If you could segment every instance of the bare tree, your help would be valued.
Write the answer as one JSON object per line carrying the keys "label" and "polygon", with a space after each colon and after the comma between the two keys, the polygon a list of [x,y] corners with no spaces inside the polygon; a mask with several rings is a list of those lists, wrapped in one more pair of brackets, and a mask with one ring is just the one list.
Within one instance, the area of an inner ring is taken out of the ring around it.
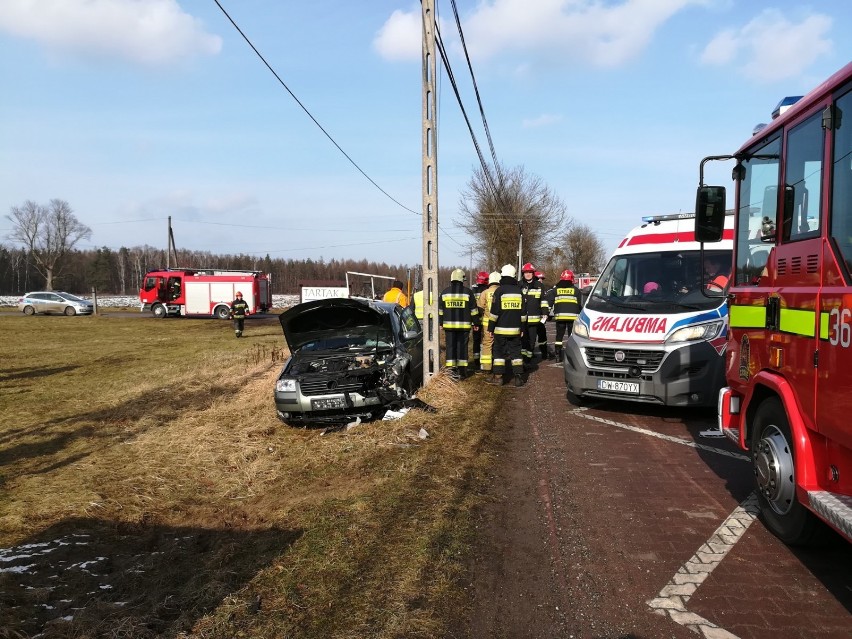
{"label": "bare tree", "polygon": [[469,233],[474,247],[483,262],[494,268],[506,263],[516,264],[520,233],[523,233],[523,261],[540,262],[558,247],[569,219],[566,215],[566,206],[547,186],[539,177],[526,173],[522,166],[508,170],[498,165],[495,175],[480,168],[476,169],[460,199],[460,208],[464,216],[458,225]]}
{"label": "bare tree", "polygon": [[60,273],[63,258],[82,239],[88,239],[91,235],[91,229],[78,221],[69,204],[64,200],[52,199],[46,207],[29,200],[21,207],[13,206],[6,217],[12,222],[13,228],[8,237],[12,240],[22,243],[29,253],[38,272],[45,277],[47,290],[53,290],[53,278]]}
{"label": "bare tree", "polygon": [[594,232],[589,226],[581,224],[574,224],[567,231],[559,248],[555,251],[555,256],[569,268],[576,273],[589,273],[596,274],[601,272],[607,257],[602,243]]}

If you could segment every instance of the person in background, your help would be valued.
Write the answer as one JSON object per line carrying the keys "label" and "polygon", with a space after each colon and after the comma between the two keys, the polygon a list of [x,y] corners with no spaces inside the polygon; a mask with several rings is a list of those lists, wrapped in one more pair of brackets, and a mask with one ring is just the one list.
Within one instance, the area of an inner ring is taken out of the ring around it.
{"label": "person in background", "polygon": [[574,274],[570,269],[564,269],[560,276],[560,280],[551,291],[552,315],[555,321],[556,336],[555,341],[556,359],[561,362],[565,335],[570,336],[575,321],[581,309],[580,300],[580,291],[575,287]]}
{"label": "person in background", "polygon": [[409,303],[407,295],[402,291],[403,283],[399,280],[394,280],[392,286],[383,296],[382,301],[396,303],[403,307],[408,306]]}
{"label": "person in background", "polygon": [[[474,323],[472,329],[473,342],[472,351],[472,370],[480,370],[482,333],[481,324],[483,316],[480,312],[479,317],[479,322]],[[480,271],[477,275],[476,284],[471,287],[471,290],[474,295],[474,299],[478,301],[479,295],[487,288],[488,284],[489,274],[484,271]]]}
{"label": "person in background", "polygon": [[235,336],[238,338],[242,337],[244,326],[244,321],[249,312],[249,304],[243,300],[242,292],[238,291],[235,294],[235,298],[230,305],[230,314],[233,321]]}
{"label": "person in background", "polygon": [[[494,335],[492,373],[485,382],[502,386],[504,375],[509,372],[513,373],[515,386],[519,387],[524,384],[524,364],[521,351],[521,345],[524,309],[524,294],[516,279],[516,269],[510,263],[502,266],[499,287],[494,291],[489,315],[488,331]],[[507,359],[510,365],[507,371]]]}
{"label": "person in background", "polygon": [[549,315],[550,311],[549,299],[547,295],[547,288],[545,284],[545,274],[541,271],[535,271],[534,275],[540,284],[542,292],[541,301],[542,299],[541,310],[541,321],[537,327],[536,338],[536,345],[543,361],[551,358],[550,352],[548,346],[548,341],[546,327],[545,325]]}
{"label": "person in background", "polygon": [[454,269],[451,274],[450,283],[439,295],[438,306],[438,324],[444,329],[446,354],[445,364],[452,378],[463,379],[468,376],[468,344],[472,325],[478,321],[479,310],[475,299],[471,290],[463,284],[465,276],[463,269]]}
{"label": "person in background", "polygon": [[494,294],[498,287],[501,278],[500,273],[495,271],[489,274],[487,287],[479,294],[477,302],[480,311],[481,323],[480,331],[481,335],[480,370],[484,373],[490,375],[493,363],[493,349],[494,337],[493,332],[489,330],[490,324],[490,309]]}
{"label": "person in background", "polygon": [[524,326],[522,334],[521,351],[525,366],[529,370],[534,370],[533,359],[534,353],[533,349],[537,340],[537,331],[541,320],[543,305],[547,303],[542,299],[542,288],[535,276],[536,268],[530,263],[526,263],[521,267],[522,278],[519,283],[524,297],[522,319]]}

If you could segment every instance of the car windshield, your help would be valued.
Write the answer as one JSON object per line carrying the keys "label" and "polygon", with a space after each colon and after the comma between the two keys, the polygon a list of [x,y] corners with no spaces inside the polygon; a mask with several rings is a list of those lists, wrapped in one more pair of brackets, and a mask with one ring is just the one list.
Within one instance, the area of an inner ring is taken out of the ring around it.
{"label": "car windshield", "polygon": [[703,263],[699,251],[662,251],[614,256],[607,265],[591,293],[586,304],[588,309],[602,312],[633,313],[676,313],[717,308],[725,299],[725,289],[731,264],[731,251],[704,251]]}
{"label": "car windshield", "polygon": [[355,330],[344,335],[323,336],[311,341],[306,342],[299,350],[317,352],[324,351],[355,352],[362,351],[370,351],[380,348],[389,348],[393,346],[388,336],[382,331],[367,328]]}

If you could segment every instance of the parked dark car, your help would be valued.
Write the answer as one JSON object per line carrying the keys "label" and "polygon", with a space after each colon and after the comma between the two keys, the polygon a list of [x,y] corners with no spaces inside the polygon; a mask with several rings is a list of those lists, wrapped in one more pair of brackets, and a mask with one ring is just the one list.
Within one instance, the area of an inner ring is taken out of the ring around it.
{"label": "parked dark car", "polygon": [[422,329],[411,308],[362,298],[331,298],[298,304],[280,315],[280,322],[291,354],[276,382],[274,396],[278,417],[289,424],[342,424],[360,418],[364,420],[380,418],[390,408],[412,397],[422,381]]}
{"label": "parked dark car", "polygon": [[53,291],[29,292],[18,300],[18,309],[26,315],[41,314],[64,314],[69,316],[93,314],[93,302],[65,292]]}

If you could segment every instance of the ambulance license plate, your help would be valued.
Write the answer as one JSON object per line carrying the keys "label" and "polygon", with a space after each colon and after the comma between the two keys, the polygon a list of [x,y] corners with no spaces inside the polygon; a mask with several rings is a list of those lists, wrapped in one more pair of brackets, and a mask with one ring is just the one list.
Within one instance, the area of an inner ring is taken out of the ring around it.
{"label": "ambulance license plate", "polygon": [[627,382],[599,379],[597,382],[597,386],[598,390],[632,394],[639,394],[639,384],[634,382]]}
{"label": "ambulance license plate", "polygon": [[332,397],[312,399],[311,406],[313,410],[341,409],[346,407],[346,403],[343,396],[336,396]]}

